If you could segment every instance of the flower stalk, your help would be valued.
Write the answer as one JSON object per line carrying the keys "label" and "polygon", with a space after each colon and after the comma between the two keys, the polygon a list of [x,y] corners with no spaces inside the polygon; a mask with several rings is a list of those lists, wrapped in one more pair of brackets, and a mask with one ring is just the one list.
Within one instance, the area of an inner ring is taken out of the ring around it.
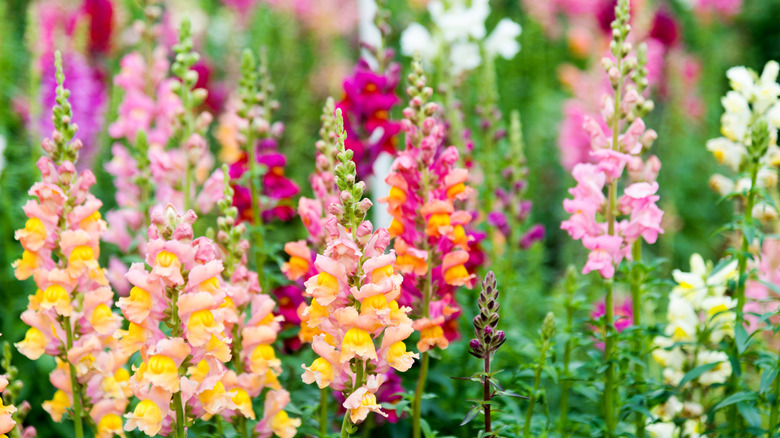
{"label": "flower stalk", "polygon": [[534,372],[534,379],[533,388],[529,400],[523,431],[523,437],[527,438],[531,436],[531,430],[533,415],[535,404],[539,397],[539,389],[541,382],[541,376],[547,357],[547,353],[551,345],[552,338],[555,330],[555,321],[554,314],[548,313],[544,320],[541,332],[542,340],[539,356]]}

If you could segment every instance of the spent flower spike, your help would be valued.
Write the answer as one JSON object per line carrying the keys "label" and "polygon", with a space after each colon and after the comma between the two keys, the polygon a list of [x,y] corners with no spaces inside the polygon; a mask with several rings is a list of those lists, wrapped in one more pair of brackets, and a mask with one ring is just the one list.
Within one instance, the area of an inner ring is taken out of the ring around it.
{"label": "spent flower spike", "polygon": [[17,231],[16,236],[24,248],[22,258],[13,264],[19,281],[32,277],[39,290],[29,297],[29,305],[20,318],[30,327],[22,341],[16,344],[17,350],[34,361],[45,354],[55,357],[57,365],[49,377],[57,391],[52,399],[44,403],[44,408],[55,421],[60,421],[66,412],[71,412],[77,438],[83,436],[83,422],[89,417],[97,435],[107,437],[121,433],[121,416],[128,402],[127,371],[123,368],[128,356],[119,350],[113,336],[122,321],[112,311],[114,294],[108,284],[105,271],[99,264],[100,240],[107,227],[98,210],[103,204],[88,191],[95,182],[95,176],[88,170],[77,172],[75,166],[81,146],[80,140],[74,139],[77,129],[68,99],[71,92],[65,89],[61,55],[57,52],[55,58],[57,74],[56,105],[53,110],[54,132],[41,144],[46,154],[36,163],[43,179],[34,184],[28,193],[35,198],[25,203],[24,210],[28,218],[24,228]]}

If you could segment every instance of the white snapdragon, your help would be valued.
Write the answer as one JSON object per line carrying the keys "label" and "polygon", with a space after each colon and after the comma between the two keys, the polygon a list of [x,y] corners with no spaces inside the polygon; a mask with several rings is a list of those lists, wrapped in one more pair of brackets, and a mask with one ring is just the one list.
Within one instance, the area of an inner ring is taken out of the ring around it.
{"label": "white snapdragon", "polygon": [[[711,152],[719,163],[728,166],[735,172],[743,171],[748,159],[748,148],[752,141],[751,135],[754,124],[760,120],[765,120],[770,128],[770,140],[768,149],[760,162],[763,167],[775,168],[780,166],[780,149],[777,144],[777,129],[780,129],[780,85],[777,81],[780,70],[780,64],[774,61],[769,61],[760,75],[745,66],[731,67],[726,74],[731,88],[721,100],[724,111],[721,117],[721,137],[709,140],[705,147]],[[759,179],[757,185],[764,188],[772,187]],[[776,169],[771,170],[776,173]]]}
{"label": "white snapdragon", "polygon": [[427,7],[435,27],[431,31],[417,23],[410,24],[401,36],[401,51],[404,55],[413,56],[416,52],[425,62],[432,62],[441,56],[447,56],[453,74],[457,75],[474,69],[482,63],[483,54],[490,59],[499,56],[506,59],[511,59],[520,51],[520,45],[517,39],[521,33],[520,25],[508,18],[503,18],[488,36],[485,26],[485,21],[490,13],[489,0],[473,0],[469,7],[464,0],[455,0],[447,6],[440,0],[432,0]]}
{"label": "white snapdragon", "polygon": [[[668,385],[679,386],[688,371],[703,365],[714,364],[712,368],[685,384],[706,387],[725,382],[733,373],[726,353],[717,350],[718,345],[726,336],[734,337],[736,300],[726,294],[729,282],[738,276],[738,264],[736,260],[718,265],[716,269],[697,254],[693,254],[690,260],[690,272],[675,270],[673,274],[676,285],[669,294],[669,304],[667,310],[667,323],[663,336],[657,336],[653,341],[655,348],[651,356],[662,368],[663,381]],[[646,426],[650,436],[691,437],[700,437],[701,426],[706,419],[699,400],[686,400],[679,412],[675,414],[679,401],[672,396],[665,404],[654,408],[655,422]],[[679,418],[687,419],[681,428],[669,428]]]}

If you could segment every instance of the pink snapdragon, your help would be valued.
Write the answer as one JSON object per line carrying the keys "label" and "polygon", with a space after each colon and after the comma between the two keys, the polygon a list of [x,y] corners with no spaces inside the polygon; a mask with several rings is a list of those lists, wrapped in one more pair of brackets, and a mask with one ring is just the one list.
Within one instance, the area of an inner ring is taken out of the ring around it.
{"label": "pink snapdragon", "polygon": [[[148,225],[149,212],[153,206],[163,207],[170,204],[179,209],[197,204],[201,213],[209,212],[221,196],[223,175],[221,168],[211,173],[214,161],[205,138],[205,133],[212,118],[208,112],[198,112],[196,105],[205,98],[205,90],[194,88],[168,73],[185,71],[198,76],[192,68],[198,54],[184,51],[191,42],[188,23],[182,25],[181,43],[174,48],[187,62],[170,64],[166,50],[159,47],[149,52],[151,56],[146,58],[139,52],[131,52],[122,59],[120,73],[114,78],[114,85],[124,91],[118,110],[118,117],[109,127],[109,136],[132,145],[128,148],[119,141],[112,146],[112,160],[104,167],[115,178],[117,209],[106,214],[109,226],[105,241],[113,243],[125,254],[135,253],[142,256],[146,255],[146,234],[143,229]],[[115,287],[121,292],[127,287],[115,270],[111,276]],[[152,39],[159,30],[156,25],[142,30]],[[117,270],[124,264],[119,258],[112,258],[111,263]],[[169,147],[170,141],[176,134],[185,139]]]}
{"label": "pink snapdragon", "polygon": [[[657,205],[659,199],[656,178],[661,165],[656,156],[650,156],[645,163],[640,155],[656,138],[655,131],[646,129],[642,119],[637,116],[648,105],[634,84],[630,83],[619,90],[621,100],[616,106],[609,94],[602,99],[602,123],[586,116],[583,128],[590,137],[592,163],[580,163],[573,166],[572,173],[577,184],[568,191],[573,197],[563,201],[564,209],[571,216],[560,225],[573,239],[582,240],[584,246],[591,251],[582,273],[598,271],[603,278],[613,278],[616,267],[623,258],[631,259],[631,248],[634,242],[641,238],[649,243],[655,243],[657,236],[663,232],[661,225],[663,213]],[[609,123],[620,127],[623,117],[633,113],[633,120],[617,138],[617,143],[613,144],[612,130],[604,127]],[[626,172],[631,183],[619,197],[615,197],[618,183]],[[612,63],[608,74],[614,77],[616,69]],[[605,190],[610,191],[609,196],[605,195]],[[615,115],[615,108],[621,112]]]}

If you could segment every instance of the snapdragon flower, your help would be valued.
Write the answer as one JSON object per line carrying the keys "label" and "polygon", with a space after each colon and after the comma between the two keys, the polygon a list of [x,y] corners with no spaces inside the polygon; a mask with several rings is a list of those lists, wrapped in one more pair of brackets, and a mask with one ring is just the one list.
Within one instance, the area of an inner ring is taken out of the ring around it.
{"label": "snapdragon flower", "polygon": [[225,363],[231,360],[230,338],[226,332],[226,323],[229,313],[224,309],[228,288],[221,276],[224,267],[215,244],[207,238],[194,238],[192,227],[197,217],[192,209],[181,217],[171,205],[164,210],[157,208],[152,213],[152,223],[148,230],[147,254],[143,263],[134,263],[126,275],[133,288],[128,297],[121,298],[118,304],[129,323],[129,329],[118,331],[119,350],[128,355],[140,352],[142,362],[130,378],[130,387],[140,401],[132,412],[126,415],[125,430],[137,429],[151,436],[158,434],[184,436],[187,424],[196,418],[217,415],[227,409],[236,409],[233,392],[228,391],[222,381],[226,372]]}
{"label": "snapdragon flower", "polygon": [[[219,307],[223,313],[225,332],[231,339],[232,352],[229,367],[222,376],[220,382],[226,391],[231,394],[235,407],[223,410],[220,415],[231,424],[241,436],[247,436],[250,429],[248,421],[257,419],[251,402],[265,391],[267,407],[255,430],[265,437],[275,433],[280,436],[293,436],[301,420],[289,417],[283,409],[289,401],[289,396],[277,380],[282,368],[273,346],[284,318],[273,314],[275,304],[272,298],[261,291],[257,274],[247,267],[249,243],[245,236],[246,228],[245,223],[237,223],[238,209],[232,206],[234,192],[229,183],[224,182],[224,198],[218,202],[220,213],[216,240],[219,245],[218,257],[222,260],[224,268],[221,274],[227,296]],[[201,361],[197,366],[204,372],[209,363]]]}
{"label": "snapdragon flower", "polygon": [[390,119],[390,113],[400,100],[395,92],[400,74],[400,66],[396,63],[391,63],[384,71],[374,72],[366,60],[360,59],[351,76],[345,78],[343,85],[344,98],[336,104],[344,116],[345,126],[347,134],[346,147],[354,152],[354,158],[358,166],[358,175],[364,179],[373,173],[374,162],[381,152],[395,153],[396,136],[400,131],[400,123]]}
{"label": "snapdragon flower", "polygon": [[[773,190],[777,183],[777,173],[775,169],[780,165],[780,148],[777,144],[777,130],[780,126],[780,85],[777,81],[780,64],[769,60],[760,76],[751,69],[741,66],[728,69],[727,75],[732,89],[720,100],[725,110],[721,118],[721,132],[723,136],[707,141],[706,147],[720,164],[727,166],[735,173],[732,177],[716,174],[710,180],[711,187],[724,196],[734,191],[741,191],[751,186],[750,176],[738,177],[737,174],[747,170],[752,160],[749,150],[752,144],[752,131],[759,121],[765,121],[769,127],[769,146],[758,158],[758,167],[756,183],[758,188]],[[762,203],[755,206],[763,209],[774,211],[774,207]]]}
{"label": "snapdragon flower", "polygon": [[[666,316],[667,322],[663,335],[656,337],[653,341],[655,348],[652,352],[652,357],[661,366],[665,384],[678,386],[687,372],[697,367],[712,364],[716,365],[687,382],[684,388],[699,387],[713,391],[728,380],[732,373],[731,363],[726,353],[719,350],[719,343],[726,337],[733,338],[736,317],[733,309],[738,305],[735,299],[727,295],[728,283],[738,278],[738,264],[736,260],[720,263],[715,267],[697,254],[690,257],[690,273],[675,269],[673,276],[676,284],[669,295],[669,303]],[[686,427],[708,423],[703,406],[705,400],[700,391],[685,391],[693,397],[681,403],[673,396],[664,404],[654,408],[653,412],[660,421],[647,426],[648,431],[662,430],[675,419],[686,418]],[[682,413],[685,404],[687,414]]]}
{"label": "snapdragon flower", "polygon": [[454,146],[442,148],[446,128],[434,117],[439,105],[429,101],[433,90],[426,86],[426,79],[419,62],[415,60],[408,90],[411,98],[410,106],[404,109],[402,129],[406,134],[406,149],[398,154],[385,181],[391,186],[388,196],[382,199],[393,219],[389,229],[397,256],[395,267],[406,279],[399,303],[406,305],[415,305],[420,309],[422,318],[415,322],[415,328],[423,334],[417,348],[423,353],[435,346],[446,348],[451,340],[457,337],[457,332],[444,333],[446,322],[456,320],[460,312],[453,295],[457,287],[464,285],[471,288],[475,281],[474,266],[469,263],[475,238],[467,229],[472,220],[472,213],[460,209],[460,204],[468,198],[473,189],[467,185],[469,173],[466,169],[458,167],[459,153]]}
{"label": "snapdragon flower", "polygon": [[[582,273],[598,271],[603,278],[609,279],[613,277],[617,266],[623,258],[632,259],[631,246],[640,238],[652,244],[663,231],[661,224],[663,213],[656,204],[659,199],[656,178],[661,165],[659,159],[652,155],[645,160],[641,157],[658,135],[651,129],[647,129],[640,116],[652,108],[652,102],[641,96],[647,85],[644,51],[640,49],[637,69],[637,59],[629,55],[632,45],[624,40],[628,32],[627,28],[615,30],[624,33],[623,41],[612,45],[616,60],[604,57],[603,64],[617,97],[606,95],[602,100],[601,111],[602,121],[585,116],[583,128],[590,138],[592,163],[578,163],[571,170],[577,185],[569,191],[573,198],[564,200],[564,210],[572,216],[560,225],[571,237],[582,242],[590,252]],[[630,183],[618,198],[617,187],[625,171],[628,175]],[[603,192],[608,188],[608,196]]]}
{"label": "snapdragon flower", "polygon": [[46,154],[36,163],[43,179],[34,184],[28,193],[35,198],[23,206],[28,219],[24,227],[14,234],[24,248],[22,258],[14,263],[16,277],[21,281],[33,277],[38,288],[37,292],[29,297],[29,305],[20,318],[30,327],[22,341],[16,344],[19,351],[33,361],[45,354],[56,357],[57,366],[49,377],[57,390],[52,400],[45,402],[43,407],[55,421],[60,421],[67,410],[71,409],[77,437],[83,436],[82,419],[89,414],[98,436],[108,437],[121,432],[121,416],[128,402],[128,372],[123,368],[129,356],[118,349],[114,334],[120,326],[120,318],[112,312],[113,296],[104,269],[99,266],[100,240],[107,227],[99,212],[102,203],[88,191],[95,183],[95,177],[89,169],[78,173],[75,168],[82,142],[74,137],[77,129],[68,99],[70,92],[64,88],[64,77],[61,56],[56,52],[57,105],[53,109],[54,132],[41,144]]}
{"label": "snapdragon flower", "polygon": [[[305,282],[306,294],[313,299],[303,312],[306,324],[320,333],[313,336],[312,347],[319,357],[309,366],[304,365],[303,381],[310,384],[315,383],[321,388],[329,387],[342,392],[345,399],[343,406],[347,411],[341,432],[349,434],[356,432],[355,425],[365,420],[370,411],[387,416],[378,403],[376,395],[385,380],[384,373],[393,368],[398,371],[409,370],[417,354],[407,351],[404,341],[414,331],[407,313],[412,309],[398,305],[396,300],[400,294],[403,277],[394,270],[395,253],[384,253],[390,239],[387,229],[374,230],[370,222],[364,220],[372,202],[362,198],[365,187],[364,183],[356,181],[356,164],[351,160],[353,153],[345,148],[343,122],[337,109],[337,156],[339,163],[334,170],[335,180],[339,191],[338,200],[327,207],[332,215],[325,224],[327,246],[314,262],[320,272]],[[378,347],[375,340],[381,337],[381,342]]]}

